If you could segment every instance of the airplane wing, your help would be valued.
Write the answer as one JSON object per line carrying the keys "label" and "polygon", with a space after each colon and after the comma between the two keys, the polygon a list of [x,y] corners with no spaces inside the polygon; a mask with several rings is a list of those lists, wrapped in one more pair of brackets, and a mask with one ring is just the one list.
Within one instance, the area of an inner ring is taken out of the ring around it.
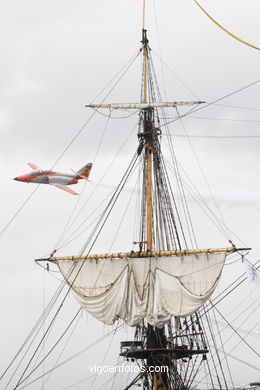
{"label": "airplane wing", "polygon": [[40,169],[36,164],[32,163],[29,162],[28,164],[27,162],[28,166],[29,166],[34,170],[40,170]]}
{"label": "airplane wing", "polygon": [[74,195],[78,195],[79,194],[70,189],[66,187],[59,185],[53,185],[56,187],[65,191]]}

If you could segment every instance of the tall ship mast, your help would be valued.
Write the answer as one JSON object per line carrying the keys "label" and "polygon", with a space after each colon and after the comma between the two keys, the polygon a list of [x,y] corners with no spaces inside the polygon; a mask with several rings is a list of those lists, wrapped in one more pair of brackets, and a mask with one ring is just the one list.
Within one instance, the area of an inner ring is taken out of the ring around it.
{"label": "tall ship mast", "polygon": [[[143,0],[142,55],[142,89],[140,102],[101,104],[92,104],[85,106],[97,110],[105,109],[114,110],[139,110],[139,118],[138,145],[133,161],[125,175],[129,176],[133,170],[137,159],[142,161],[142,186],[141,193],[142,199],[139,218],[139,233],[138,250],[115,253],[91,254],[91,245],[88,253],[66,257],[49,257],[48,262],[56,264],[64,278],[75,293],[82,307],[99,320],[108,325],[112,325],[119,320],[135,328],[135,340],[122,341],[120,356],[126,359],[140,362],[145,369],[136,376],[126,388],[128,389],[140,382],[143,389],[150,390],[187,390],[191,388],[200,367],[206,364],[209,351],[209,346],[201,320],[201,308],[208,302],[218,283],[227,256],[235,252],[240,252],[249,248],[237,248],[233,245],[225,248],[211,248],[203,249],[189,246],[174,199],[175,189],[171,186],[161,148],[160,112],[169,107],[194,106],[204,103],[200,101],[162,102],[156,92],[156,81],[145,22],[146,4]],[[104,223],[113,206],[109,206],[100,224]],[[125,184],[124,179],[118,193]]]}
{"label": "tall ship mast", "polygon": [[[163,101],[159,90],[150,47],[148,34],[145,23],[146,7],[146,0],[143,0],[143,17],[140,52],[142,57],[141,94],[140,101],[116,103],[90,103],[86,107],[102,113],[117,111],[138,112],[138,123],[137,142],[134,154],[121,180],[107,202],[93,229],[79,253],[67,256],[58,256],[55,249],[49,256],[35,260],[39,264],[43,264],[48,271],[53,266],[57,269],[68,286],[68,293],[73,292],[81,308],[104,324],[112,327],[116,324],[123,324],[134,329],[134,338],[120,340],[119,355],[122,360],[138,365],[140,369],[121,390],[126,390],[139,387],[145,390],[187,390],[200,388],[220,390],[237,387],[229,385],[211,325],[209,314],[215,305],[212,295],[215,291],[221,278],[224,266],[230,255],[242,257],[251,249],[246,247],[237,247],[231,240],[227,240],[222,247],[216,248],[213,241],[210,248],[201,248],[197,243],[189,210],[181,185],[179,168],[176,162],[174,173],[181,189],[176,188],[170,177],[163,152],[162,141],[164,134],[161,118],[166,118],[165,109],[175,109],[179,118],[179,107],[187,107],[191,109],[205,103],[199,100],[193,101]],[[110,223],[110,215],[129,179],[140,166],[140,202],[136,219],[138,228],[136,241],[132,244],[130,234],[126,233],[129,246],[117,252],[97,253],[93,250],[97,241],[102,237],[102,230]],[[176,195],[178,190],[183,201],[184,221],[176,201]],[[14,389],[26,387],[26,378],[21,377]],[[204,374],[207,378],[206,386],[202,380]],[[203,383],[203,387],[196,387],[196,383]],[[257,388],[256,382],[252,387]],[[175,157],[172,151],[174,163]]]}

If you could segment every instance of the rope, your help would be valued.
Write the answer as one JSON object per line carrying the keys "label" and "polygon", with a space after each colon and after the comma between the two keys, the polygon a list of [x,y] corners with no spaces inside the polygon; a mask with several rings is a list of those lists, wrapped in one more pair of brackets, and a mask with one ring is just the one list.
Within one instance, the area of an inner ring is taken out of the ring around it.
{"label": "rope", "polygon": [[[50,369],[43,374],[42,374],[21,388],[29,387],[28,386],[34,383],[43,377],[71,361],[72,360],[76,358],[94,346],[95,346],[102,341],[112,334],[113,334],[114,330],[113,330],[108,333],[100,338],[96,340],[81,350],[60,363],[54,367]],[[117,330],[121,329],[125,327],[125,324],[121,324],[118,328]],[[90,377],[92,377],[96,374],[94,374]]]}
{"label": "rope", "polygon": [[[99,97],[102,92],[107,88],[116,77],[120,75],[120,76],[116,82],[101,101],[103,103],[117,85],[139,55],[141,51],[137,51],[139,52],[133,57],[128,62],[107,85],[96,97]],[[51,171],[57,164],[79,136],[86,127],[96,113],[96,111],[93,111],[93,112],[88,119],[77,132],[69,143],[58,157],[49,170]],[[39,188],[40,184],[37,185],[37,186],[29,195],[18,209],[13,216],[9,221],[2,229],[0,232],[0,238],[17,216],[23,209],[28,202],[37,190]],[[134,115],[136,113],[134,113],[130,115]],[[119,73],[123,72],[121,75]]]}
{"label": "rope", "polygon": [[161,127],[167,126],[169,124],[179,120],[187,116],[192,112],[192,113],[197,112],[208,107],[212,105],[214,105],[220,101],[221,101],[234,95],[250,87],[255,85],[260,82],[260,79],[259,79],[255,81],[242,87],[215,100],[197,108],[192,109],[172,120],[161,125]]}
{"label": "rope", "polygon": [[238,37],[234,34],[229,31],[216,21],[213,17],[209,15],[203,7],[199,4],[197,0],[194,0],[194,1],[207,17],[220,28],[225,32],[235,39],[246,45],[258,50],[260,50],[260,48],[250,43],[245,41]]}
{"label": "rope", "polygon": [[75,315],[69,324],[61,335],[53,346],[40,362],[31,371],[24,379],[24,376],[32,361],[40,347],[42,343],[46,337],[46,335],[51,327],[59,312],[70,290],[69,290],[65,296],[51,323],[50,324],[44,334],[41,340],[31,358],[25,368],[17,383],[13,389],[14,390],[16,389],[30,377],[45,360],[51,353],[56,347],[69,329],[78,316],[82,309],[82,307],[80,307],[77,311]]}
{"label": "rope", "polygon": [[[188,135],[188,138],[211,139],[238,139],[245,138],[243,139],[252,138],[260,138],[260,135],[227,135],[229,136],[223,135],[224,136],[216,135]],[[187,135],[183,134],[170,134],[171,137],[187,138]]]}
{"label": "rope", "polygon": [[28,347],[22,357],[20,362],[13,373],[9,381],[6,386],[7,387],[20,366],[28,351],[34,341],[40,330],[43,323],[49,314],[51,310],[52,309],[65,285],[65,281],[62,281],[62,282],[56,291],[46,308],[38,320],[36,324],[32,330],[30,332],[22,346],[21,346],[16,354],[8,366],[3,373],[0,378],[0,382],[9,370],[15,361],[27,344],[27,343],[31,342],[30,343]]}
{"label": "rope", "polygon": [[22,210],[34,194],[39,187],[39,185],[37,185],[37,186],[29,195],[18,209],[13,216],[9,221],[3,228],[0,232],[0,236],[4,235],[3,234],[11,224],[16,217]]}
{"label": "rope", "polygon": [[260,109],[256,108],[249,107],[237,106],[225,104],[214,104],[217,106],[224,107],[233,108],[245,110],[256,111],[260,111]]}

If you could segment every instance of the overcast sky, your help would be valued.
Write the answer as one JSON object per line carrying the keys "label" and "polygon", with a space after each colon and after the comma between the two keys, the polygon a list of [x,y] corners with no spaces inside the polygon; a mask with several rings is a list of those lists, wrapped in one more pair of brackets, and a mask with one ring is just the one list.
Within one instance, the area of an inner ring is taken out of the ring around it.
{"label": "overcast sky", "polygon": [[[53,165],[91,114],[85,107],[139,50],[141,37],[141,0],[62,1],[58,0],[10,0],[1,3],[0,22],[0,112],[1,230],[5,227],[35,187],[11,179],[30,170],[25,163],[32,162],[47,170]],[[240,43],[223,32],[205,16],[192,0],[148,0],[147,24],[150,43],[162,90],[169,101],[198,99],[211,102],[259,79],[260,60],[258,51]],[[2,317],[0,326],[1,372],[8,364],[40,315],[59,283],[56,279],[36,266],[33,259],[48,255],[53,250],[77,200],[70,194],[48,186],[40,186],[27,204],[0,238],[2,259],[0,284]],[[260,153],[260,138],[192,138],[193,148],[228,226],[246,245],[253,248],[250,258],[253,263],[260,258]],[[79,204],[88,204],[73,227],[76,228],[111,189],[121,176],[136,148],[135,124],[138,118],[132,117],[126,122],[115,120],[110,122],[101,145],[98,149],[107,119],[96,115],[55,166],[57,170],[79,169],[88,162],[95,161],[90,183],[76,185],[73,189],[83,194]],[[251,110],[213,105],[182,121],[189,135],[260,135],[260,83],[219,102],[224,105],[247,107]],[[260,47],[259,1],[225,0],[204,0],[200,3],[225,27],[245,40]],[[177,158],[209,203],[210,195],[189,143],[180,136],[174,139]],[[108,344],[84,358],[84,367],[79,359],[68,373],[65,367],[59,371],[48,389],[60,389],[90,374],[87,369],[88,362],[101,363],[100,354]],[[108,332],[109,328],[86,316],[80,319],[75,340],[63,356],[68,356]],[[127,75],[111,94],[110,102],[138,101],[140,97],[140,60],[137,60]],[[227,242],[212,228],[212,232],[197,218],[196,223],[202,245],[227,246]],[[260,373],[243,366],[236,366],[237,383],[243,385],[260,377]],[[61,325],[65,325],[78,307],[72,296],[68,302]],[[82,234],[78,240],[64,248],[62,253],[76,253],[88,236]],[[171,130],[173,135],[183,135],[181,123],[175,123]],[[114,354],[108,361],[117,359],[119,344],[114,340],[112,349]],[[247,286],[245,295],[251,293],[252,302],[259,291]],[[102,187],[88,200],[98,180],[102,180]],[[248,351],[242,352],[250,361],[260,365]],[[235,275],[243,272],[242,264],[237,264]],[[85,383],[72,387],[79,390],[87,389]],[[105,251],[110,244],[104,241],[99,247]],[[113,162],[115,155],[122,147],[122,154]],[[104,176],[108,165],[112,162],[111,170]],[[34,389],[42,388],[42,383],[30,387]],[[122,337],[127,339],[129,330],[125,330]],[[166,65],[163,69],[160,55]]]}

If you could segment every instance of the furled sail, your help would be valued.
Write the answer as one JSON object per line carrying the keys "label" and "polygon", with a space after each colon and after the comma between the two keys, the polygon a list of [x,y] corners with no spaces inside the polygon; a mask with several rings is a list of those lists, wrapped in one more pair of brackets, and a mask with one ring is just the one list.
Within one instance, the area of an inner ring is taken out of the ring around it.
{"label": "furled sail", "polygon": [[93,104],[87,105],[84,107],[97,108],[120,109],[138,109],[157,108],[174,107],[188,105],[195,105],[205,103],[204,101],[180,101],[178,102],[151,102],[143,103],[145,102],[127,103],[123,103],[101,104]]}
{"label": "furled sail", "polygon": [[152,326],[161,327],[173,316],[181,317],[189,315],[199,309],[209,298],[215,289],[221,274],[227,253],[203,253],[201,254],[189,254],[167,257],[118,258],[74,260],[61,260],[57,261],[58,266],[65,279],[72,287],[81,305],[96,318],[107,324],[113,324],[116,320],[121,319],[131,326],[135,326],[145,318]]}

